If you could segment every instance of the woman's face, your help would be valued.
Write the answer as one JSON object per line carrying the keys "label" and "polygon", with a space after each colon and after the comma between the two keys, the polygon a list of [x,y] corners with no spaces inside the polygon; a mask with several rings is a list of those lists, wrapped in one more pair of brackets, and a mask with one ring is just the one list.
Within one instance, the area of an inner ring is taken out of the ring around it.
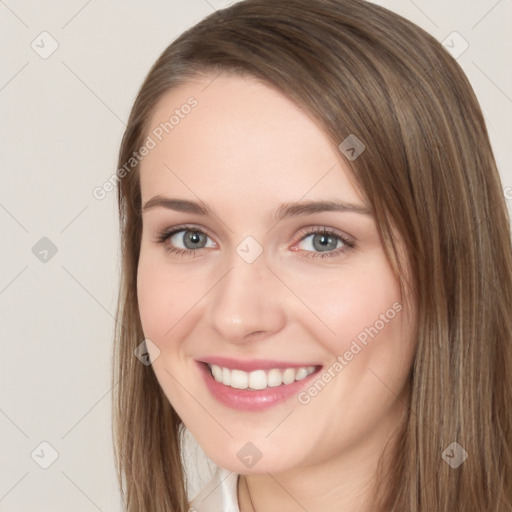
{"label": "woman's face", "polygon": [[[167,93],[153,112],[140,171],[143,212],[143,228],[137,286],[142,326],[153,361],[152,367],[166,396],[207,455],[218,465],[239,473],[275,472],[337,460],[376,456],[403,413],[407,379],[414,353],[412,314],[401,301],[399,286],[388,263],[373,218],[348,172],[340,151],[331,145],[316,123],[279,92],[251,78],[223,74],[190,81]],[[215,363],[214,378],[205,362]]]}

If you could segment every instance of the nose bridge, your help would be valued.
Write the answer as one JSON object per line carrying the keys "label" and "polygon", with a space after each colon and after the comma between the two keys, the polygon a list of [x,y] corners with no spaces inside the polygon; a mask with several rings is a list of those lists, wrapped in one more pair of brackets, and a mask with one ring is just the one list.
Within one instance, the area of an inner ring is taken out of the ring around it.
{"label": "nose bridge", "polygon": [[[230,269],[214,288],[207,302],[206,318],[211,328],[217,331],[218,335],[227,341],[242,341],[247,336],[255,332],[263,332],[270,333],[279,331],[284,321],[284,312],[280,305],[280,292],[273,281],[273,276],[266,266],[265,254],[261,254],[254,260],[246,259],[243,253],[235,252],[229,260]],[[241,249],[245,248],[242,242]]]}

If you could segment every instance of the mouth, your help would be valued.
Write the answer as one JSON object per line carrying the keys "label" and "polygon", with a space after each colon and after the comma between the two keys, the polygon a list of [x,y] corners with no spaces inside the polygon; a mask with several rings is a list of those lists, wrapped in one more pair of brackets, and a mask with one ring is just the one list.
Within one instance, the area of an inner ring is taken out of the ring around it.
{"label": "mouth", "polygon": [[288,367],[283,369],[279,368],[263,369],[257,369],[250,372],[238,369],[233,369],[209,363],[205,363],[210,371],[212,377],[219,383],[234,389],[254,391],[262,390],[281,386],[285,386],[304,379],[318,370],[317,366]]}
{"label": "mouth", "polygon": [[[277,404],[286,402],[297,396],[300,392],[322,368],[323,365],[313,364],[305,365],[272,361],[239,361],[217,358],[209,358],[209,361],[196,361],[206,386],[213,397],[222,404],[231,408],[243,411],[262,411]],[[246,368],[241,370],[240,366]]]}

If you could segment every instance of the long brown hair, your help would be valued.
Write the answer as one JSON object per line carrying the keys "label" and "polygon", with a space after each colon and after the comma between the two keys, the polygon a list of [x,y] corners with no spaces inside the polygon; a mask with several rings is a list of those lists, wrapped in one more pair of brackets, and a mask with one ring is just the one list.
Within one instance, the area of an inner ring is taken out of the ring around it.
{"label": "long brown hair", "polygon": [[[143,339],[137,302],[136,281],[142,228],[138,164],[129,169],[125,165],[143,144],[150,130],[149,120],[161,95],[193,76],[205,73],[213,78],[221,72],[249,74],[278,89],[319,122],[335,148],[351,134],[364,143],[366,149],[357,159],[346,162],[373,210],[382,242],[401,285],[403,273],[397,253],[395,229],[403,240],[413,269],[409,295],[417,313],[417,351],[411,371],[408,413],[399,433],[401,449],[393,454],[392,470],[380,476],[374,510],[396,512],[503,512],[512,510],[512,253],[508,212],[484,120],[471,86],[457,63],[432,36],[394,13],[361,0],[247,0],[212,14],[184,33],[163,52],[149,72],[134,103],[120,149],[118,192],[122,261],[114,358],[114,438],[118,475],[128,511],[186,511],[188,506],[181,446],[182,422],[161,390],[151,367],[139,363],[133,352]],[[467,459],[456,468],[446,462],[455,441],[467,452]]]}

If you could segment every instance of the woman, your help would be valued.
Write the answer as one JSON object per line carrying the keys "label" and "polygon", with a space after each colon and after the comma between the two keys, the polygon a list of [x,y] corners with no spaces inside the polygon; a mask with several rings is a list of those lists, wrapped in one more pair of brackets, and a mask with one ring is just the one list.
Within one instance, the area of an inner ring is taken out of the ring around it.
{"label": "woman", "polygon": [[[512,318],[512,253],[506,205],[481,111],[466,77],[440,44],[418,27],[383,8],[358,0],[247,0],[207,17],[172,43],[152,67],[136,98],[120,150],[118,194],[123,256],[115,352],[115,432],[119,477],[124,486],[127,511],[239,510],[244,511],[346,510],[379,512],[504,511],[512,507]],[[219,469],[207,487],[189,503],[180,442],[185,426]]]}

